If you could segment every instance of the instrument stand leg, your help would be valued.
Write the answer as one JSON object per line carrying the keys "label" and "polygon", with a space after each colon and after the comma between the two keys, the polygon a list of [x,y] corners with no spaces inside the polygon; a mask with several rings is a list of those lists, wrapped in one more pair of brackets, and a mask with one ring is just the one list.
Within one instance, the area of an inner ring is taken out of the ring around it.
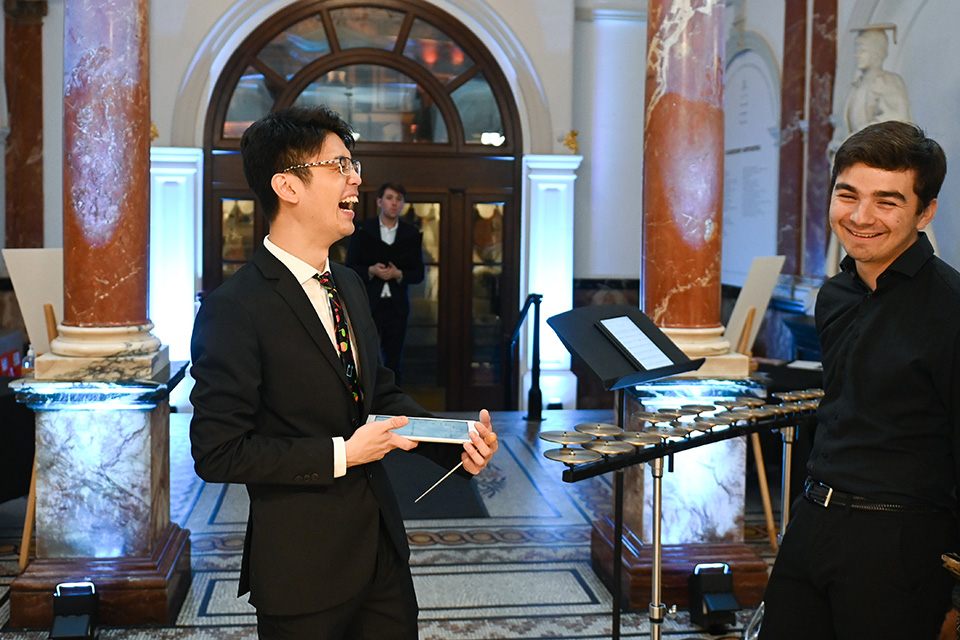
{"label": "instrument stand leg", "polygon": [[649,608],[649,613],[651,640],[661,640],[661,625],[664,621],[666,607],[661,601],[662,572],[661,561],[662,554],[661,535],[662,503],[662,483],[664,463],[662,456],[651,461],[651,466],[653,478],[653,498],[652,531],[653,545],[652,578],[652,596]]}
{"label": "instrument stand leg", "polygon": [[792,447],[795,440],[796,430],[796,426],[792,426],[782,429],[783,449],[781,493],[781,513],[780,534],[781,542],[790,517],[791,472],[792,454]]}
{"label": "instrument stand leg", "polygon": [[624,471],[619,469],[614,472],[615,510],[613,562],[612,619],[612,640],[620,640],[620,615],[621,609],[620,605],[622,586],[621,588],[622,556],[623,513]]}

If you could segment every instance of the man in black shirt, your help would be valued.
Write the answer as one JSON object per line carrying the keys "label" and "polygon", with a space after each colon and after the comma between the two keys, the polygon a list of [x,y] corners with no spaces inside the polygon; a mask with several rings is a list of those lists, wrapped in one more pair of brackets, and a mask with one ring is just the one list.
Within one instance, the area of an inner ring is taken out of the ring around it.
{"label": "man in black shirt", "polygon": [[761,640],[869,639],[911,640],[936,638],[950,604],[952,577],[941,565],[940,554],[960,549],[956,515],[960,452],[960,274],[937,257],[922,230],[934,216],[947,162],[940,146],[912,124],[892,121],[871,125],[847,139],[836,154],[831,181],[830,225],[847,252],[840,273],[823,285],[817,300],[816,323],[822,347],[825,394],[821,402],[804,494],[795,505],[764,597],[766,611],[760,635]]}

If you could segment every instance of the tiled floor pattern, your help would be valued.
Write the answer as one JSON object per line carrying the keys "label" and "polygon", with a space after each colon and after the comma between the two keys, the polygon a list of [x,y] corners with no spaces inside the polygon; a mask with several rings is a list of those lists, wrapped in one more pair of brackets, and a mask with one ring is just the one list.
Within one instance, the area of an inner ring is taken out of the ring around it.
{"label": "tiled floor pattern", "polygon": [[[562,465],[542,457],[543,445],[521,420],[518,425],[501,427],[501,449],[491,465],[475,482],[490,517],[464,520],[412,520],[406,522],[412,550],[411,561],[421,610],[420,627],[422,640],[567,638],[585,640],[611,637],[611,598],[590,567],[590,523],[596,514],[606,512],[611,504],[611,485],[605,476],[571,484],[561,482]],[[193,473],[187,434],[188,416],[173,414],[171,422],[171,518],[191,531],[193,582],[174,628],[102,629],[102,640],[174,639],[179,640],[245,640],[255,638],[253,608],[235,595],[248,501],[243,487],[202,483]],[[0,519],[0,640],[46,640],[47,631],[15,631],[3,628],[9,616],[8,587],[16,573],[20,533],[13,518]],[[691,625],[686,611],[668,614],[661,637],[677,640],[720,638]],[[649,623],[645,612],[621,615],[621,638],[649,638]],[[751,524],[763,518],[751,513],[747,534],[764,556],[771,556],[762,527]],[[751,612],[741,612],[737,625],[725,637],[738,637]],[[578,421],[610,421],[609,413],[599,412]],[[3,511],[16,513],[17,502],[4,504]]]}

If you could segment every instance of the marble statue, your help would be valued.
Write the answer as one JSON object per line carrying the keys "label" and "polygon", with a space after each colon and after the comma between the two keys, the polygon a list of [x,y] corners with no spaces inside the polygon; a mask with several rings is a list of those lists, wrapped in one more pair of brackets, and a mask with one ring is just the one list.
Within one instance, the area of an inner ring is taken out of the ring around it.
{"label": "marble statue", "polygon": [[[828,160],[831,167],[836,151],[847,137],[870,124],[891,120],[913,122],[907,88],[901,76],[882,67],[888,55],[888,42],[887,31],[892,31],[896,43],[896,25],[891,23],[868,25],[851,30],[856,32],[855,47],[857,71],[849,89],[841,117],[834,116],[834,135],[828,146]],[[831,231],[826,255],[825,276],[830,277],[839,272],[839,262],[841,258],[841,246]],[[927,233],[937,249],[932,228],[928,226]]]}

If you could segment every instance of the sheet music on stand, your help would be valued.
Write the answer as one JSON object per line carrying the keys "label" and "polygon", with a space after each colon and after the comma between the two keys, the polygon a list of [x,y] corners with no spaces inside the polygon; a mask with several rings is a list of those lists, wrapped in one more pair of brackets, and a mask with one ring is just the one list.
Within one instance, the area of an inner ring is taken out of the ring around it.
{"label": "sheet music on stand", "polygon": [[626,316],[619,316],[599,320],[598,325],[617,346],[640,368],[649,370],[673,365],[673,361],[642,331],[632,319]]}
{"label": "sheet music on stand", "polygon": [[577,308],[551,317],[547,321],[570,352],[581,359],[600,380],[606,390],[615,390],[695,370],[704,362],[703,358],[691,360],[638,308],[628,305],[603,305]]}

